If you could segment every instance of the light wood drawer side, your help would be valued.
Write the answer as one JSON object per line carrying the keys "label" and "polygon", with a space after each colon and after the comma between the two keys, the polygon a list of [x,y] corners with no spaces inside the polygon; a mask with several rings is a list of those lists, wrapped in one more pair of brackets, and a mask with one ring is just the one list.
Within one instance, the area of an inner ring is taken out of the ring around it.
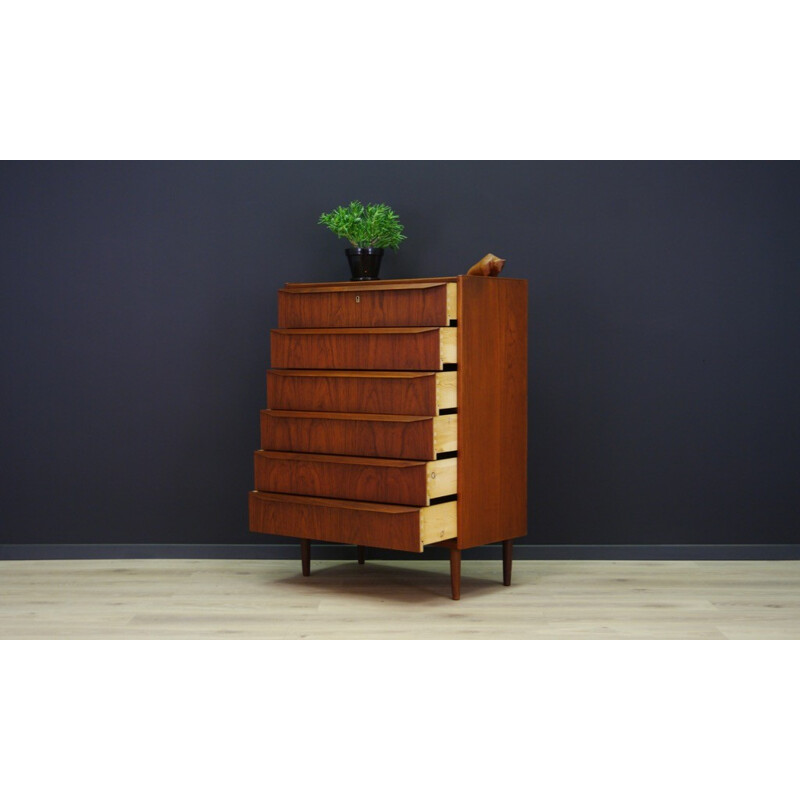
{"label": "light wood drawer side", "polygon": [[436,379],[436,402],[437,410],[446,409],[452,409],[457,407],[457,371],[437,372]]}
{"label": "light wood drawer side", "polygon": [[457,457],[426,462],[426,492],[428,500],[457,494]]}
{"label": "light wood drawer side", "polygon": [[447,414],[438,416],[433,418],[433,436],[434,452],[439,453],[452,452],[458,449],[458,414]]}
{"label": "light wood drawer side", "polygon": [[457,534],[457,501],[450,501],[420,509],[420,536],[421,544],[424,545],[455,538]]}

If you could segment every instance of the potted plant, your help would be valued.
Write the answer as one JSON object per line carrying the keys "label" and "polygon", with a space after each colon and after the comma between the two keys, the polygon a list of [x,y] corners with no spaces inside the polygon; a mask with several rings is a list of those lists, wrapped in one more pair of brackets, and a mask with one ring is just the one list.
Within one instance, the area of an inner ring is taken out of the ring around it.
{"label": "potted plant", "polygon": [[355,200],[347,206],[341,206],[320,216],[319,223],[327,227],[340,238],[346,238],[353,246],[346,249],[352,275],[351,280],[372,280],[378,277],[381,259],[385,248],[398,249],[400,242],[406,238],[398,217],[389,206],[382,204],[363,204]]}

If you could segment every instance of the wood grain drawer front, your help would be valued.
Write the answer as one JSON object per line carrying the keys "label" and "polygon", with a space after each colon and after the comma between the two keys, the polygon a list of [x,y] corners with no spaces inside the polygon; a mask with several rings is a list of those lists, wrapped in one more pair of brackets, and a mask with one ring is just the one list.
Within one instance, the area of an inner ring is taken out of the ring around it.
{"label": "wood grain drawer front", "polygon": [[261,414],[261,449],[265,450],[388,458],[426,461],[435,459],[438,453],[455,451],[457,447],[457,414],[452,414],[435,417],[307,412],[263,410]]}
{"label": "wood grain drawer front", "polygon": [[267,396],[269,407],[276,410],[295,410],[435,416],[443,409],[455,409],[457,401],[457,375],[456,371],[438,372],[381,372],[357,371],[284,370],[268,370],[267,379]]}
{"label": "wood grain drawer front", "polygon": [[250,530],[255,532],[349,544],[356,544],[417,552],[421,552],[424,545],[456,537],[456,500],[422,508],[406,506],[349,501],[253,491],[249,496],[249,514]]}
{"label": "wood grain drawer front", "polygon": [[455,283],[432,283],[382,286],[378,285],[316,286],[308,288],[288,287],[279,291],[278,302],[278,319],[280,328],[376,327],[385,326],[448,326],[450,321],[457,318],[457,287]]}
{"label": "wood grain drawer front", "polygon": [[435,371],[443,369],[444,363],[455,363],[457,359],[457,328],[410,327],[408,328],[276,329],[271,332],[271,363],[273,368],[286,369],[357,370],[414,370]]}
{"label": "wood grain drawer front", "polygon": [[430,505],[430,499],[456,494],[457,478],[457,458],[452,458],[426,462],[267,451],[256,451],[255,456],[255,488],[260,491],[336,498],[370,502],[418,506]]}

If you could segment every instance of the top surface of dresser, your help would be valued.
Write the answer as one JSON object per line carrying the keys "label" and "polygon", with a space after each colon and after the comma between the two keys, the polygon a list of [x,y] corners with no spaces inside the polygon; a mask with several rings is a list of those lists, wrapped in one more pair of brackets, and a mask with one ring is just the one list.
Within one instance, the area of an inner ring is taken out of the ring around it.
{"label": "top surface of dresser", "polygon": [[279,328],[331,328],[421,326],[447,326],[457,318],[457,286],[453,279],[428,279],[417,281],[382,281],[312,284],[288,284],[279,291],[278,306]]}

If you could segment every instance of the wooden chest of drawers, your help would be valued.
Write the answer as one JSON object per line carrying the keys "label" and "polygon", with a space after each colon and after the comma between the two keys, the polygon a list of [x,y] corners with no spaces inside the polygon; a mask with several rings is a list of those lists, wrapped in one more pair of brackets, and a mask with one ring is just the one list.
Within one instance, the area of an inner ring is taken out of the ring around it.
{"label": "wooden chest of drawers", "polygon": [[310,574],[310,540],[357,544],[360,564],[368,546],[420,553],[427,544],[449,547],[452,597],[460,597],[460,553],[468,547],[503,542],[503,583],[510,584],[512,540],[527,534],[526,465],[527,419],[527,281],[514,279],[460,276],[448,278],[361,283],[289,284],[279,292],[279,328],[271,332],[271,367],[267,373],[268,408],[261,412],[261,449],[255,453],[255,490],[249,494],[251,531],[300,538],[303,574]]}

